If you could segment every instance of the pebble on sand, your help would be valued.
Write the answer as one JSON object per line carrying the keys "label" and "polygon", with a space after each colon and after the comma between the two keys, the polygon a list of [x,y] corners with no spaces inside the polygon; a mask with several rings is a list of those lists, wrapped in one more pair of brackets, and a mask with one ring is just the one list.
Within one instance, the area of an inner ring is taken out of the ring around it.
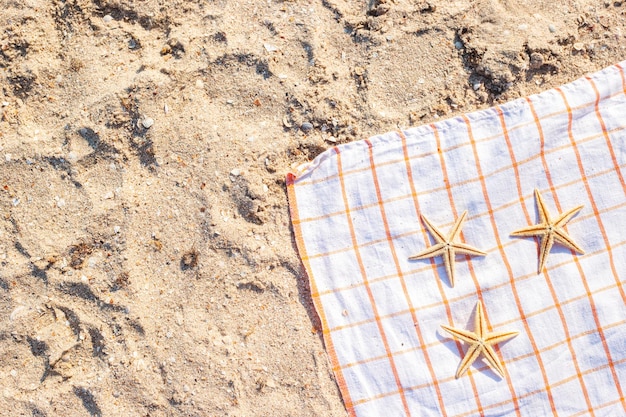
{"label": "pebble on sand", "polygon": [[148,129],[154,124],[154,120],[151,118],[147,117],[143,119],[141,123],[144,128]]}

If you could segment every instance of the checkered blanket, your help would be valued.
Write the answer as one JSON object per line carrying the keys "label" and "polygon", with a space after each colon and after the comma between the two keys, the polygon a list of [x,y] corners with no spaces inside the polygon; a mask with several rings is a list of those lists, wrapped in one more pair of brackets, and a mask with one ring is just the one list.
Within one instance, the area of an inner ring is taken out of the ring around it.
{"label": "checkered blanket", "polygon": [[[626,184],[626,61],[556,89],[481,111],[409,130],[394,132],[331,148],[287,177],[292,222],[299,252],[310,281],[311,295],[322,324],[324,341],[348,414],[356,416],[470,416],[482,414],[526,416],[553,415],[626,415]],[[539,200],[550,217],[543,236],[511,236],[512,232],[544,222]],[[445,239],[486,252],[485,257],[447,251]],[[557,228],[580,247],[580,252],[554,238],[547,249],[548,233]],[[516,337],[501,341],[487,338],[486,333],[519,331]],[[441,326],[474,335],[475,339],[456,337]],[[438,255],[415,257],[442,242]],[[464,373],[456,377],[463,359],[472,359]],[[558,217],[582,205],[581,209],[559,223]],[[466,216],[452,240],[453,228],[466,210]],[[545,264],[538,272],[540,254],[547,248]],[[490,352],[476,348],[495,341]],[[501,376],[491,361],[503,367]],[[454,269],[453,286],[447,269]],[[481,320],[475,319],[481,304]]]}

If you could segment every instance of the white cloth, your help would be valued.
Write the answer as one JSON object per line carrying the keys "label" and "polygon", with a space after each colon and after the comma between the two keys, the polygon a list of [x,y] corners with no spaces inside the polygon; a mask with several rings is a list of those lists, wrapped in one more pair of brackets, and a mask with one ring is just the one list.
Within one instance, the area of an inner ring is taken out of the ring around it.
{"label": "white cloth", "polygon": [[[626,189],[626,61],[556,89],[493,108],[425,126],[381,135],[329,149],[288,177],[289,202],[298,249],[309,278],[313,301],[321,320],[326,348],[349,415],[362,416],[470,416],[482,414],[527,416],[554,415],[626,415]],[[473,311],[478,300],[482,300],[490,331],[518,330],[520,335],[495,347],[506,376],[500,379],[481,357],[457,380],[454,374],[469,345],[451,338],[440,325],[473,330]],[[582,204],[584,208],[566,224],[566,231],[586,252],[580,255],[556,243],[550,252],[544,270],[538,275],[538,238],[509,236],[512,231],[540,222],[534,192],[538,188],[552,217]],[[469,213],[458,240],[488,253],[485,257],[456,255],[456,284],[451,288],[441,257],[412,261],[407,258],[434,244],[419,215],[424,215],[445,233],[466,209]]]}

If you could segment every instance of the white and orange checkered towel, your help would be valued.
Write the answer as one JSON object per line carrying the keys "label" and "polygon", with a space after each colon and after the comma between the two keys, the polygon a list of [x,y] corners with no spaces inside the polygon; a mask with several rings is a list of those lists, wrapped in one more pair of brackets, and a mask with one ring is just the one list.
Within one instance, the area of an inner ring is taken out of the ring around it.
{"label": "white and orange checkered towel", "polygon": [[[313,300],[323,327],[324,341],[349,415],[359,416],[590,415],[626,415],[626,181],[626,61],[564,86],[531,97],[426,126],[390,133],[335,147],[288,176],[289,203],[299,252],[308,274]],[[440,325],[473,331],[473,313],[481,299],[489,331],[518,330],[519,336],[494,346],[505,376],[498,376],[481,355],[458,380],[454,375],[470,344],[452,338]],[[538,189],[552,217],[581,205],[585,205],[565,226],[566,233],[586,252],[582,255],[555,242],[543,270],[537,273],[540,238],[510,236],[513,231],[541,222],[534,190]],[[487,252],[486,257],[456,255],[454,287],[448,277],[441,257],[409,261],[410,257],[436,243],[421,216],[446,233],[466,209],[468,214],[457,240]]]}

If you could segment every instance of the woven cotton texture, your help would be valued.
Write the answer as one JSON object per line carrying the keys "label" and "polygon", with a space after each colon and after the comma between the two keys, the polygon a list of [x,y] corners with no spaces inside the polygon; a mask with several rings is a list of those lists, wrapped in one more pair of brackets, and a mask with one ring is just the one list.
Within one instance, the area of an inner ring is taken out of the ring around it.
{"label": "woven cotton texture", "polygon": [[[289,203],[298,249],[310,281],[311,295],[322,323],[325,345],[349,415],[359,416],[471,416],[483,414],[521,416],[559,415],[624,415],[626,411],[626,207],[626,83],[625,62],[555,89],[493,108],[406,131],[390,133],[332,148],[288,177]],[[481,356],[458,380],[454,376],[469,344],[453,339],[440,325],[472,330],[476,301],[481,300],[490,331],[518,330],[520,335],[495,347],[506,374],[501,379]],[[556,243],[550,252],[544,270],[537,274],[539,238],[510,236],[512,231],[540,222],[534,190],[539,190],[552,217],[583,204],[582,210],[564,227],[586,254],[578,254]],[[421,260],[407,259],[435,243],[420,216],[424,215],[445,233],[466,209],[468,216],[458,240],[488,253],[483,257],[456,255],[456,282],[452,288],[441,257]]]}

